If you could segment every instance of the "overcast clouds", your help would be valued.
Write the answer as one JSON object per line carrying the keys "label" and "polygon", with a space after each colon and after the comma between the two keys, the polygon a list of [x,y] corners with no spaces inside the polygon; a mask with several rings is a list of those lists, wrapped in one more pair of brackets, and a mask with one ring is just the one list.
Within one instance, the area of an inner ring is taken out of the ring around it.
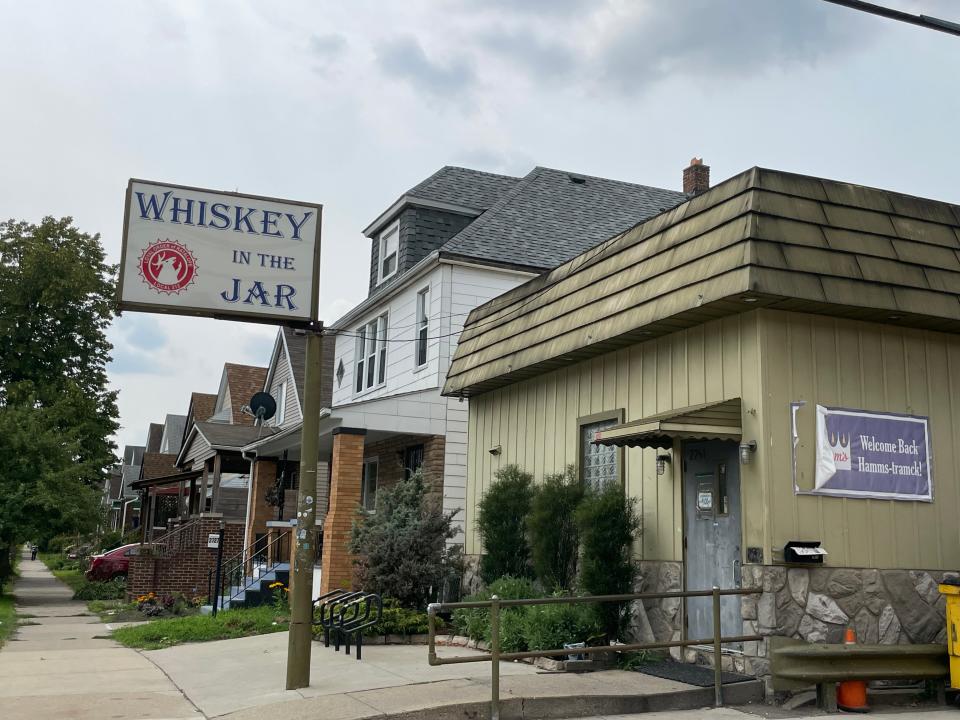
{"label": "overcast clouds", "polygon": [[[37,221],[43,215],[72,215],[83,230],[101,233],[111,259],[118,261],[124,189],[130,176],[324,203],[321,317],[330,322],[366,296],[369,244],[359,231],[410,186],[447,163],[521,175],[537,164],[679,189],[681,171],[692,155],[703,155],[717,181],[754,165],[822,175],[960,202],[957,174],[960,39],[854,12],[819,0],[595,0],[380,2],[30,2],[0,0],[0,215]],[[215,392],[224,360],[266,365],[275,331],[266,326],[129,314],[113,324],[112,382],[120,391],[121,443],[143,443],[148,422],[186,411],[190,391]],[[886,0],[892,7],[959,20],[960,7],[950,0]]]}

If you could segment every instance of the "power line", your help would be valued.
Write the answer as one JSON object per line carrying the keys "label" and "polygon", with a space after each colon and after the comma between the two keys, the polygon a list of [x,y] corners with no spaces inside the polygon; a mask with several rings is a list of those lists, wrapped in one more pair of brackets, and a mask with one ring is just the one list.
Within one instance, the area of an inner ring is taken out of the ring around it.
{"label": "power line", "polygon": [[907,23],[957,36],[960,36],[960,24],[926,15],[916,15],[896,10],[860,0],[825,0],[825,1],[859,11]]}

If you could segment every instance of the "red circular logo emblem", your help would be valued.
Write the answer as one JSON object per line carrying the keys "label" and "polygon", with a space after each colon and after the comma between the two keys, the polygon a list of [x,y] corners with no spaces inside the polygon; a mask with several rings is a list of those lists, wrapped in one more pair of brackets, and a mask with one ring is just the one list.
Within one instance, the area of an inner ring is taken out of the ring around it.
{"label": "red circular logo emblem", "polygon": [[167,239],[152,243],[141,253],[139,268],[144,281],[159,293],[178,294],[195,280],[197,269],[196,261],[191,251],[181,243]]}

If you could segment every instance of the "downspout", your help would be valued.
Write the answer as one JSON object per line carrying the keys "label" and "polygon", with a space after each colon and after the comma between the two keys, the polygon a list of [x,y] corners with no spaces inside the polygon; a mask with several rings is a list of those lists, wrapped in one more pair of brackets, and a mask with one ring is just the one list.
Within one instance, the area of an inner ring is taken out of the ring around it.
{"label": "downspout", "polygon": [[241,450],[241,454],[242,458],[250,462],[250,476],[248,484],[248,490],[245,521],[244,538],[241,546],[245,548],[251,525],[252,497],[254,482],[254,463],[257,456],[256,451],[251,451]]}

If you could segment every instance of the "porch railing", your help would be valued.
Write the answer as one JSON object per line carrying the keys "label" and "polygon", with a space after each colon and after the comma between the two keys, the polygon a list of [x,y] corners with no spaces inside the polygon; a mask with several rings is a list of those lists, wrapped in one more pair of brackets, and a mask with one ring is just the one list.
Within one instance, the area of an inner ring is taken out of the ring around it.
{"label": "porch railing", "polygon": [[[430,666],[488,661],[492,663],[490,720],[500,720],[499,662],[545,657],[559,657],[565,655],[639,651],[691,646],[712,645],[714,654],[714,686],[715,706],[723,706],[721,652],[723,644],[763,640],[761,635],[722,636],[721,621],[721,596],[760,594],[762,588],[742,588],[722,590],[716,586],[712,590],[629,594],[598,596],[580,596],[519,599],[503,599],[493,596],[490,600],[452,603],[432,603],[427,607],[429,628],[428,661]],[[711,597],[713,601],[713,637],[664,642],[605,645],[572,649],[568,648],[504,653],[500,648],[500,611],[505,608],[534,605],[598,603],[624,603],[640,600],[672,598],[691,598]],[[438,612],[457,609],[488,609],[490,613],[490,650],[488,654],[439,658],[436,653],[436,617]]]}
{"label": "porch railing", "polygon": [[198,520],[194,520],[173,529],[149,543],[154,549],[153,553],[155,557],[168,558],[173,557],[186,547],[195,547],[198,541],[200,524]]}
{"label": "porch railing", "polygon": [[[238,553],[223,560],[217,573],[217,567],[208,571],[208,596],[214,616],[225,603],[235,599],[246,590],[248,584],[274,569],[282,563],[289,562],[291,531],[284,531],[266,543],[256,541],[244,548]],[[220,578],[218,584],[215,578]]]}

